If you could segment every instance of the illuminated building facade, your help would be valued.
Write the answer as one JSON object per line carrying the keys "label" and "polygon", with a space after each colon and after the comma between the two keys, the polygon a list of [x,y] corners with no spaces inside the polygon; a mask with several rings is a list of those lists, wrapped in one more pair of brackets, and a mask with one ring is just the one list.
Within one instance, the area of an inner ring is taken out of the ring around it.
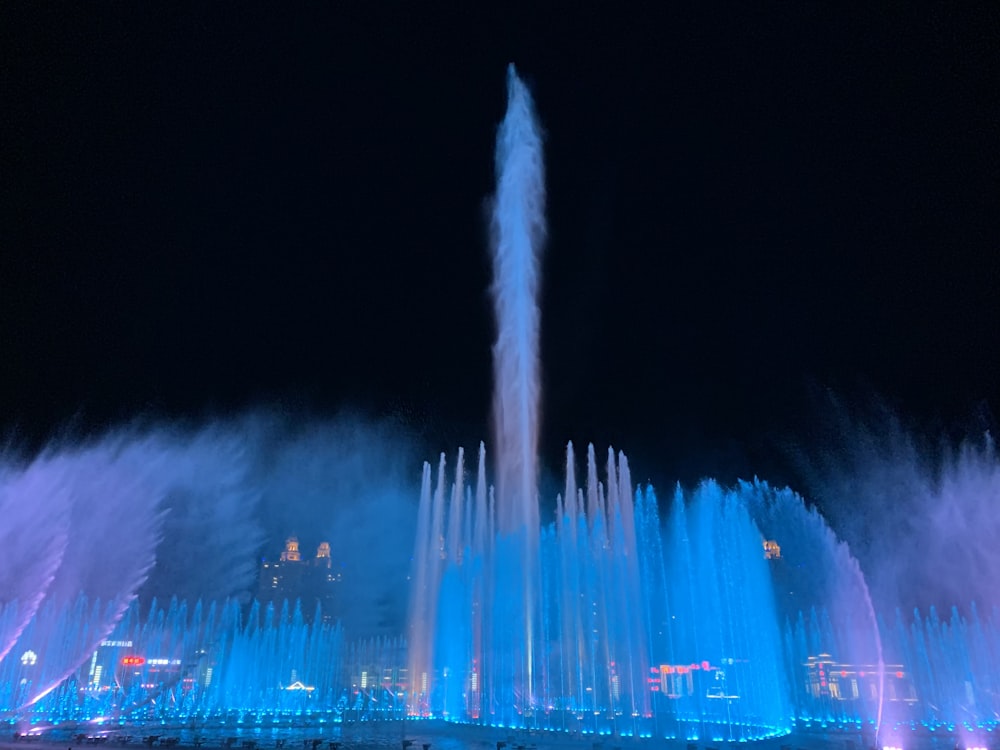
{"label": "illuminated building facade", "polygon": [[[828,699],[834,701],[878,700],[880,671],[877,665],[858,665],[836,662],[829,653],[810,657],[806,663],[806,692],[814,699]],[[915,688],[903,666],[898,664],[884,664],[884,699],[891,702],[916,703],[917,699]]]}
{"label": "illuminated building facade", "polygon": [[394,715],[401,719],[406,713],[405,695],[409,688],[405,641],[400,638],[371,638],[351,643],[346,650],[344,669],[345,681],[350,687],[346,709],[366,713],[374,712],[384,715]]}
{"label": "illuminated building facade", "polygon": [[312,621],[318,609],[323,622],[332,623],[338,616],[338,585],[343,575],[333,567],[329,542],[319,543],[315,557],[303,559],[298,539],[293,536],[287,539],[279,559],[275,561],[263,560],[260,569],[258,600],[263,603],[272,602],[278,607],[282,601],[300,602],[303,616],[308,622]]}
{"label": "illuminated building facade", "polygon": [[663,699],[674,700],[689,698],[696,695],[703,695],[709,699],[739,700],[740,696],[729,685],[729,681],[736,673],[748,669],[745,661],[727,657],[718,664],[711,664],[708,660],[687,664],[663,664],[649,668],[651,676],[647,680],[650,692],[660,694]]}

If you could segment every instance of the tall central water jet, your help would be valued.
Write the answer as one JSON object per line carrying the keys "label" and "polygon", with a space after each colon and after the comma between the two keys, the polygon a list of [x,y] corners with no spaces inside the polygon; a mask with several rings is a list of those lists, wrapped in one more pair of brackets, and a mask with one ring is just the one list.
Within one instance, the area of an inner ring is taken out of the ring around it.
{"label": "tall central water jet", "polygon": [[520,630],[524,637],[503,645],[517,654],[511,678],[519,684],[524,706],[531,706],[534,694],[533,651],[535,647],[535,619],[539,596],[537,465],[539,386],[539,310],[537,301],[540,250],[545,238],[544,204],[545,199],[541,136],[529,92],[511,64],[508,69],[508,106],[498,133],[495,158],[497,184],[492,221],[493,294],[497,319],[497,336],[494,348],[494,430],[498,527],[502,545],[509,547],[510,559],[521,561],[520,575],[508,575],[497,582],[497,600],[506,603],[501,617],[520,626],[511,635]]}
{"label": "tall central water jet", "polygon": [[494,408],[497,487],[501,500],[498,512],[499,531],[507,534],[538,526],[537,465],[539,386],[539,310],[537,302],[540,251],[545,239],[544,203],[545,197],[541,139],[531,96],[511,65],[508,71],[508,108],[498,133],[495,155],[497,183],[492,225],[493,293],[497,318],[497,337],[494,347]]}

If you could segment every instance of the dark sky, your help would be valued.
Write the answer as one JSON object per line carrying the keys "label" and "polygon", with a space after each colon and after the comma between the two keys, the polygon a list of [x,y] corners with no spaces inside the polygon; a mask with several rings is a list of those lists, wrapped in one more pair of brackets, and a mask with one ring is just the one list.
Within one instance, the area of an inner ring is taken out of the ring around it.
{"label": "dark sky", "polygon": [[543,290],[544,454],[553,464],[566,438],[625,448],[642,478],[771,471],[790,441],[808,440],[814,415],[808,392],[831,388],[851,402],[876,394],[921,424],[953,426],[1000,402],[998,279],[1000,64],[998,11],[873,4],[855,16],[832,4],[675,4],[643,17],[558,3],[559,10],[424,13],[420,3],[236,3],[5,3],[0,27],[0,428],[35,445],[60,429],[99,430],[139,414],[164,418],[226,415],[260,404],[329,415],[346,406],[401,419],[422,432],[435,452],[487,436],[492,328],[485,206],[492,189],[493,136],[505,106],[505,66],[512,60],[532,87],[546,134],[550,231]]}

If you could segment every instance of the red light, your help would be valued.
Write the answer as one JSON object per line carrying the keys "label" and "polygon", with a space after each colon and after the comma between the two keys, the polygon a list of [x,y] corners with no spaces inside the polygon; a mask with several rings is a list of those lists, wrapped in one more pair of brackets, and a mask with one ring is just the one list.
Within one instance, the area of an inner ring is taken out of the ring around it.
{"label": "red light", "polygon": [[896,673],[896,677],[900,679],[902,679],[904,673],[901,671],[897,671]]}
{"label": "red light", "polygon": [[703,670],[707,671],[711,669],[710,663],[707,661],[703,661],[701,664],[702,671]]}
{"label": "red light", "polygon": [[864,671],[861,671],[859,674],[860,677],[864,678],[866,674]]}
{"label": "red light", "polygon": [[842,670],[840,674],[841,677],[845,677],[847,676],[847,672],[844,670]]}

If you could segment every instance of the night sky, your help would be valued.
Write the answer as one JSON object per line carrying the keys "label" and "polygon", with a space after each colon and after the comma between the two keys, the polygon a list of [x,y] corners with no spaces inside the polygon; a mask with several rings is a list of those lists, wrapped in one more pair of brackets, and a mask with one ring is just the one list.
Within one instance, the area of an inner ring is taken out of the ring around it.
{"label": "night sky", "polygon": [[979,11],[878,4],[848,15],[835,4],[677,4],[642,17],[560,3],[526,14],[498,9],[428,14],[419,3],[238,3],[6,3],[0,14],[0,427],[16,443],[36,447],[66,428],[87,435],[139,417],[199,420],[263,406],[297,415],[334,415],[346,408],[406,425],[434,452],[488,438],[492,336],[487,227],[495,129],[504,113],[506,64],[513,61],[532,88],[545,133],[550,235],[543,263],[543,455],[551,467],[568,438],[626,449],[640,479],[781,473],[790,446],[808,445],[823,418],[816,394],[832,393],[852,407],[877,399],[927,431],[975,429],[1000,401],[1000,310],[997,303],[1000,176],[1000,16],[994,3]]}

